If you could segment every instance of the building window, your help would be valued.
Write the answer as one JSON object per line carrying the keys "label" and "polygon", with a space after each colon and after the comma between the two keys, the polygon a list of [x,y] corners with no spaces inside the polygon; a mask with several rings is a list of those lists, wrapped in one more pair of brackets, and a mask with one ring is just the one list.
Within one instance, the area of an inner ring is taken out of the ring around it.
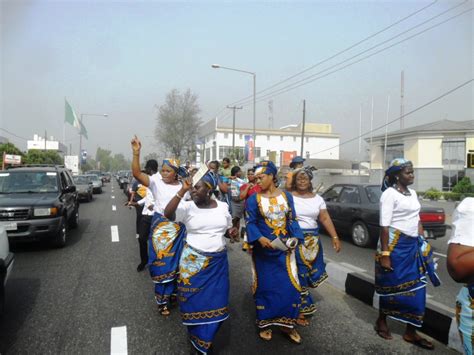
{"label": "building window", "polygon": [[310,159],[310,152],[308,151],[306,151],[306,159]]}
{"label": "building window", "polygon": [[442,143],[442,153],[443,175],[443,190],[450,191],[465,175],[464,167],[465,163],[466,143],[464,138],[452,138],[448,139],[444,139]]}
{"label": "building window", "polygon": [[243,139],[243,135],[241,134],[239,134],[239,139]]}
{"label": "building window", "polygon": [[280,141],[283,141],[283,138],[285,137],[281,136],[280,137]]}
{"label": "building window", "polygon": [[388,145],[386,150],[385,167],[388,167],[390,163],[393,159],[398,158],[404,157],[404,145],[402,144],[391,144],[393,145]]}
{"label": "building window", "polygon": [[305,137],[306,139],[306,143],[310,142],[309,141],[309,137]]}
{"label": "building window", "polygon": [[270,135],[267,135],[267,141],[271,140],[270,139]]}
{"label": "building window", "polygon": [[293,136],[293,142],[296,142],[296,136]]}
{"label": "building window", "polygon": [[255,147],[254,151],[255,153],[255,157],[257,158],[261,157],[261,148],[259,147]]}
{"label": "building window", "polygon": [[228,133],[224,133],[224,139],[228,139],[229,135]]}

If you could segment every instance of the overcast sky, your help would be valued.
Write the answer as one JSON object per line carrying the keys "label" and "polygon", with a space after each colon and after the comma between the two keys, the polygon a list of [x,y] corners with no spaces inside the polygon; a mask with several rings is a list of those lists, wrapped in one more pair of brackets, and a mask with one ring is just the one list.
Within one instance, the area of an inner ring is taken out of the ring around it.
{"label": "overcast sky", "polygon": [[[45,1],[1,0],[1,134],[23,149],[35,133],[52,135],[63,140],[64,102],[65,96],[77,113],[108,114],[108,118],[86,117],[84,121],[90,136],[82,146],[93,154],[100,147],[131,156],[129,142],[133,132],[142,138],[146,152],[151,152],[156,119],[156,105],[161,105],[170,89],[190,89],[199,96],[202,121],[218,117],[220,125],[232,125],[226,105],[252,94],[252,76],[211,67],[212,63],[257,72],[257,92],[330,57],[433,2],[429,1],[362,1],[248,2],[74,1]],[[385,123],[388,99],[390,95],[390,120],[400,114],[400,72],[405,72],[405,112],[412,110],[473,77],[473,10],[376,55],[303,86],[273,97],[274,127],[301,122],[302,100],[306,98],[307,122],[332,123],[334,132],[341,134],[341,143],[359,134],[359,107],[362,105],[363,132],[370,129],[371,98],[374,97],[374,127]],[[473,1],[440,1],[375,37],[293,79],[295,81],[316,73],[382,42],[460,3],[457,8],[377,48],[381,49],[473,7]],[[472,83],[405,119],[406,127],[447,118],[453,120],[473,120],[474,89]],[[268,97],[257,103],[257,127],[268,128]],[[238,126],[252,127],[252,105],[247,105],[238,114]],[[77,153],[79,146],[78,135],[70,125],[66,127],[66,142]],[[340,147],[343,158],[358,158],[358,141]],[[399,129],[399,124],[392,124],[390,130]]]}

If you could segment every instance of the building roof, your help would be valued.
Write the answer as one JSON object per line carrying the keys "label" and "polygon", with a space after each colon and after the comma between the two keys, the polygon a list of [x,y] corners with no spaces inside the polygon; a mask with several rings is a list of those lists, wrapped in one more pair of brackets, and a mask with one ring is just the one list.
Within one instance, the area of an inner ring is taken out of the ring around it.
{"label": "building roof", "polygon": [[[474,132],[474,120],[460,121],[454,121],[445,119],[417,126],[402,129],[390,132],[386,135],[389,137],[409,135],[415,134],[438,133],[453,133],[462,132],[460,133]],[[374,139],[384,138],[386,136],[383,134],[371,137]],[[366,138],[367,142],[370,138]]]}

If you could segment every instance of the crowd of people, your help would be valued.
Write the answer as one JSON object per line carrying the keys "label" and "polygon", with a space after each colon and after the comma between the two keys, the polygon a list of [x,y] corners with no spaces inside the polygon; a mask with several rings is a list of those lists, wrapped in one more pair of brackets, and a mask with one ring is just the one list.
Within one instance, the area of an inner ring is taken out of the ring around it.
{"label": "crowd of people", "polygon": [[[263,341],[271,341],[273,330],[278,329],[292,342],[298,344],[303,341],[296,326],[307,326],[317,309],[310,290],[317,287],[328,278],[325,268],[323,249],[319,234],[320,223],[330,236],[334,250],[340,252],[341,244],[323,199],[315,193],[312,183],[314,168],[304,166],[304,159],[297,157],[293,160],[283,189],[279,188],[278,169],[272,161],[263,161],[243,172],[240,166],[232,165],[230,159],[207,162],[205,169],[192,168],[188,163],[182,167],[177,159],[164,159],[159,172],[156,160],[147,161],[143,171],[140,167],[141,141],[135,136],[131,142],[133,155],[132,172],[136,181],[133,188],[134,193],[127,204],[137,206],[137,236],[140,248],[140,261],[137,272],[149,268],[159,313],[168,317],[174,304],[178,303],[183,324],[187,326],[190,341],[197,353],[208,353],[221,324],[229,317],[229,271],[226,243],[242,243],[242,249],[248,253],[249,266],[252,270],[253,280],[248,280],[254,297],[258,335]],[[380,312],[374,327],[377,334],[387,340],[392,338],[386,319],[391,317],[407,324],[403,340],[426,349],[433,349],[433,344],[415,331],[422,325],[425,308],[427,278],[436,286],[440,285],[431,247],[423,237],[423,229],[418,216],[420,208],[416,192],[408,187],[414,182],[413,164],[402,159],[395,159],[387,171],[382,186],[380,221],[381,231],[375,262],[375,288],[380,297]],[[473,276],[474,236],[452,238],[450,249],[451,261],[450,272],[456,280],[470,284],[463,289],[458,298],[465,343],[472,342],[472,316]],[[462,228],[458,228],[458,235],[464,235]],[[470,309],[470,317],[465,317]]]}

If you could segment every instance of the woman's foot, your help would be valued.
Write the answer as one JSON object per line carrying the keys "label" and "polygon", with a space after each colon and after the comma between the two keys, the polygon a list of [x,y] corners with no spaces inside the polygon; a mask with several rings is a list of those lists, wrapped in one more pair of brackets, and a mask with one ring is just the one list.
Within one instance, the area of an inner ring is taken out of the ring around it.
{"label": "woman's foot", "polygon": [[406,333],[402,336],[405,341],[424,349],[430,350],[434,350],[434,346],[433,343],[426,339],[421,337],[416,333],[412,334]]}
{"label": "woman's foot", "polygon": [[162,316],[169,316],[170,314],[170,312],[167,305],[159,305],[159,311]]}
{"label": "woman's foot", "polygon": [[310,322],[309,321],[304,315],[300,315],[297,320],[297,322],[296,320],[297,325],[302,326],[304,327],[309,326]]}
{"label": "woman's foot", "polygon": [[137,271],[140,272],[144,270],[146,266],[146,264],[142,263],[140,263],[137,267]]}
{"label": "woman's foot", "polygon": [[268,329],[261,330],[259,333],[260,338],[266,341],[270,341],[272,338],[272,330],[268,328]]}
{"label": "woman's foot", "polygon": [[389,340],[393,339],[393,338],[386,322],[386,321],[379,318],[380,319],[377,319],[375,326],[374,324],[374,329],[378,335],[384,339]]}
{"label": "woman's foot", "polygon": [[299,334],[296,330],[297,329],[292,328],[280,327],[281,331],[288,337],[290,341],[296,344],[301,344],[302,340],[301,336]]}

